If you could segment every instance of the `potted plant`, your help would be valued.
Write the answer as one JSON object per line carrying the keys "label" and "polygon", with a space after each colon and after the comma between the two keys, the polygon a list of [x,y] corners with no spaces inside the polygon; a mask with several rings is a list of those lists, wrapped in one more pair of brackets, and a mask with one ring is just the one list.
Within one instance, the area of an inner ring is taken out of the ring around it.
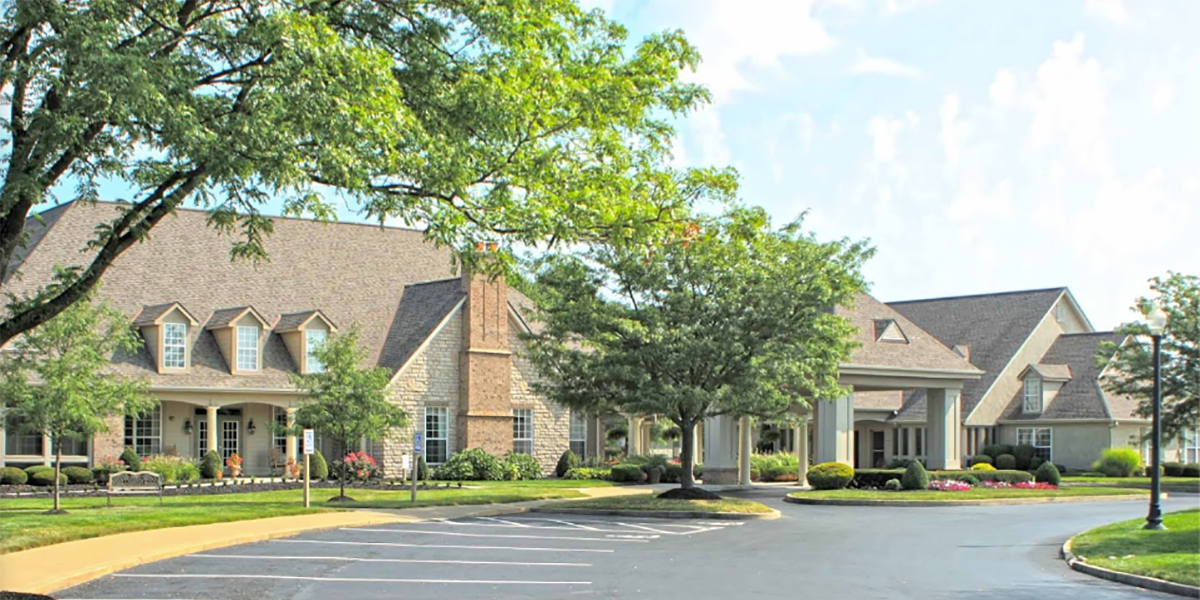
{"label": "potted plant", "polygon": [[242,458],[237,453],[233,453],[226,461],[226,466],[230,469],[231,477],[236,479],[240,475],[242,468]]}
{"label": "potted plant", "polygon": [[647,482],[650,484],[656,484],[660,483],[662,475],[662,469],[657,466],[651,466],[646,470],[647,474]]}

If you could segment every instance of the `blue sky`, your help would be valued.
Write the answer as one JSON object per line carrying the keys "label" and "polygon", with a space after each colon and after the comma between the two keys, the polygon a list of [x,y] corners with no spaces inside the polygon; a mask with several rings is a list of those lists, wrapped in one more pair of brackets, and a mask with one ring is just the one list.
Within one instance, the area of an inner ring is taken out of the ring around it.
{"label": "blue sky", "polygon": [[1200,273],[1200,83],[1194,75],[1200,68],[1200,2],[1139,0],[869,1],[591,0],[639,37],[656,30],[682,28],[705,58],[692,78],[711,87],[714,104],[682,121],[675,160],[684,165],[731,164],[741,172],[743,200],[766,207],[780,223],[809,210],[807,225],[821,238],[870,238],[879,252],[865,270],[877,298],[894,300],[1068,285],[1098,329],[1136,317],[1128,311],[1133,299],[1147,292],[1146,280],[1169,269]]}

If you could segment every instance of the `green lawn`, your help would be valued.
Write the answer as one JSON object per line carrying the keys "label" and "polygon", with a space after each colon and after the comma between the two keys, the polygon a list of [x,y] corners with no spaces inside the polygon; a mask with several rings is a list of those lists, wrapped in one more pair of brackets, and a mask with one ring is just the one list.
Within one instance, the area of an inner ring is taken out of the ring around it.
{"label": "green lawn", "polygon": [[[1080,484],[1141,489],[1149,489],[1151,484],[1150,477],[1139,477],[1121,478],[1086,476],[1063,476],[1062,483],[1066,485]],[[1164,487],[1180,488],[1195,492],[1200,494],[1200,478],[1182,477],[1162,477],[1161,482]]]}
{"label": "green lawn", "polygon": [[727,498],[719,500],[682,500],[657,498],[651,494],[623,496],[547,504],[545,510],[562,509],[625,510],[638,511],[668,511],[714,513],[768,513],[772,510],[765,505],[747,500]]}
{"label": "green lawn", "polygon": [[1162,579],[1200,587],[1200,508],[1166,514],[1164,520],[1168,531],[1148,531],[1141,529],[1145,521],[1141,518],[1108,525],[1085,532],[1072,540],[1072,550],[1075,555],[1086,559],[1087,563],[1113,570]]}
{"label": "green lawn", "polygon": [[162,506],[158,506],[158,498],[142,496],[113,498],[113,509],[105,509],[105,497],[64,497],[62,503],[69,515],[43,515],[53,502],[48,498],[0,499],[0,554],[62,542],[124,532],[318,512],[332,508],[378,508],[399,509],[429,506],[505,503],[532,500],[583,497],[582,493],[570,488],[608,485],[601,482],[542,480],[517,482],[472,482],[478,489],[440,489],[419,491],[417,503],[410,502],[408,489],[383,490],[349,489],[346,494],[356,499],[355,503],[326,505],[327,499],[338,494],[336,489],[311,489],[313,508],[306,511],[302,507],[302,490],[295,490],[164,497]]}
{"label": "green lawn", "polygon": [[847,489],[839,490],[802,491],[790,493],[790,497],[799,498],[909,501],[944,501],[1057,497],[1133,495],[1146,495],[1142,490],[1102,487],[1074,487],[1048,490],[1016,489],[1012,488],[1000,489],[975,488],[965,491],[954,492],[925,490],[917,491],[891,491]]}

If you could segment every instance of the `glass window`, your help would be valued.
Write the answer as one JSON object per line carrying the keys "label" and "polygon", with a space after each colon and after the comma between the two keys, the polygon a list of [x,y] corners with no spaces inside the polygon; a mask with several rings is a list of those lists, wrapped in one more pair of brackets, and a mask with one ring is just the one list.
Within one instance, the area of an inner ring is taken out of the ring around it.
{"label": "glass window", "polygon": [[314,354],[314,350],[318,348],[326,341],[327,335],[327,331],[314,329],[305,331],[306,341],[306,361],[307,371],[314,373],[324,371],[324,366]]}
{"label": "glass window", "polygon": [[153,409],[142,413],[137,417],[126,415],[124,433],[124,446],[133,448],[140,457],[161,453],[161,407],[157,406]]}
{"label": "glass window", "polygon": [[924,436],[925,428],[915,428],[915,451],[914,455],[919,457],[924,455]]}
{"label": "glass window", "polygon": [[236,365],[238,370],[253,371],[258,370],[259,348],[259,328],[255,326],[239,326],[237,329],[237,338]]}
{"label": "glass window", "polygon": [[902,438],[902,456],[910,456],[910,429],[906,427],[900,429],[901,434]]}
{"label": "glass window", "polygon": [[272,428],[272,446],[279,451],[280,455],[286,457],[286,447],[287,435],[285,430],[288,426],[288,419],[286,409],[278,406],[273,407],[273,419],[275,427]]}
{"label": "glass window", "polygon": [[570,414],[569,444],[569,448],[575,455],[584,456],[586,449],[586,432],[587,428],[585,415],[573,410]]}
{"label": "glass window", "polygon": [[1195,463],[1200,462],[1200,429],[1193,429],[1191,430],[1184,430],[1182,435],[1183,439],[1184,462],[1191,463]]}
{"label": "glass window", "polygon": [[1028,413],[1041,413],[1043,409],[1043,396],[1042,383],[1041,379],[1035,376],[1029,376],[1024,381],[1024,393],[1023,412]]}
{"label": "glass window", "polygon": [[533,413],[532,409],[513,409],[513,434],[514,440],[513,451],[519,453],[532,454],[533,446]]}
{"label": "glass window", "polygon": [[1035,451],[1035,455],[1046,461],[1052,461],[1052,428],[1017,428],[1017,445],[1030,445],[1034,447]]}
{"label": "glass window", "polygon": [[893,429],[892,436],[892,456],[900,456],[900,442],[901,430],[897,428],[898,429]]}
{"label": "glass window", "polygon": [[221,421],[220,424],[221,437],[218,443],[220,448],[220,453],[223,461],[229,458],[235,453],[239,453],[240,441],[240,421],[231,419]]}
{"label": "glass window", "polygon": [[198,452],[198,456],[203,457],[208,451],[208,422],[206,417],[200,414],[197,418]]}
{"label": "glass window", "polygon": [[425,459],[427,464],[440,464],[446,461],[448,454],[448,409],[444,407],[426,407],[424,411],[425,417]]}
{"label": "glass window", "polygon": [[187,325],[182,323],[164,323],[163,364],[164,368],[184,368],[186,364],[186,347]]}
{"label": "glass window", "polygon": [[14,416],[9,416],[6,423],[5,453],[9,455],[43,455],[43,436],[39,433],[24,433],[20,431],[21,420]]}

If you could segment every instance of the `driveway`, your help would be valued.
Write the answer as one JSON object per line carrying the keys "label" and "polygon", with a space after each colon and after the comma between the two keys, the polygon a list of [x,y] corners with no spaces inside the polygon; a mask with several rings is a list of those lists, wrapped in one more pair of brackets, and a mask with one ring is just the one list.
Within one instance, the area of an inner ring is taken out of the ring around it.
{"label": "driveway", "polygon": [[[1056,599],[1092,600],[1168,597],[1087,577],[1069,570],[1057,556],[1060,543],[1076,532],[1105,523],[1140,516],[1146,507],[1139,502],[988,507],[902,508],[800,506],[781,503],[779,489],[744,493],[783,511],[781,520],[740,523],[527,514],[327,531],[191,555],[132,569],[57,594],[63,599],[140,599],[195,598],[270,600],[290,598],[560,598],[571,596],[610,598],[771,598]],[[1198,496],[1182,496],[1166,502],[1167,511],[1200,505]]]}

